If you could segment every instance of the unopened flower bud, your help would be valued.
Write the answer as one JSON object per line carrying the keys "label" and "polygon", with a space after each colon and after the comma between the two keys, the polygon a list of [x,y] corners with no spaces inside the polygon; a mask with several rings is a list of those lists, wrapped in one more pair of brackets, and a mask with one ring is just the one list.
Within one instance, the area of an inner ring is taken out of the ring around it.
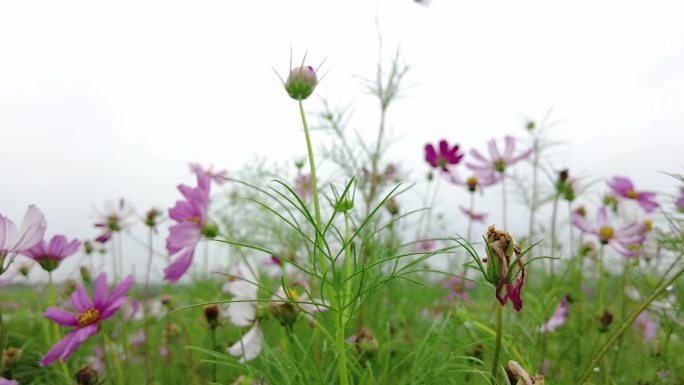
{"label": "unopened flower bud", "polygon": [[98,373],[91,367],[86,365],[80,369],[75,375],[77,385],[98,385]]}
{"label": "unopened flower bud", "polygon": [[27,277],[30,271],[31,267],[31,265],[27,263],[22,263],[19,267],[18,269],[21,275],[25,277]]}
{"label": "unopened flower bud", "polygon": [[81,266],[80,268],[80,272],[81,278],[84,283],[90,283],[91,281],[91,277],[90,270],[85,266]]}
{"label": "unopened flower bud", "polygon": [[216,329],[219,325],[220,310],[217,304],[211,304],[204,307],[204,316],[211,329]]}
{"label": "unopened flower bud", "polygon": [[158,210],[154,208],[152,208],[146,213],[145,220],[145,225],[151,228],[155,228],[157,226],[157,222],[158,218],[161,214],[161,211]]}
{"label": "unopened flower bud", "polygon": [[336,202],[335,206],[335,210],[339,212],[346,212],[350,211],[353,207],[354,206],[354,202],[350,199],[346,198],[341,198]]}
{"label": "unopened flower bud", "polygon": [[318,80],[314,68],[310,66],[304,66],[292,69],[285,84],[285,89],[290,97],[296,100],[304,100],[311,95],[318,83]]}
{"label": "unopened flower bud", "polygon": [[535,129],[536,127],[536,122],[532,120],[528,120],[525,126],[528,131],[531,131]]}
{"label": "unopened flower bud", "polygon": [[170,311],[173,310],[174,306],[174,304],[173,300],[171,296],[167,294],[165,294],[161,296],[160,301],[162,305]]}
{"label": "unopened flower bud", "polygon": [[385,206],[389,213],[394,216],[398,215],[400,211],[399,205],[396,199],[392,198],[393,199],[388,200]]}
{"label": "unopened flower bud", "polygon": [[3,351],[3,360],[5,364],[7,367],[11,367],[15,365],[21,358],[23,353],[22,350],[15,347],[9,347]]}
{"label": "unopened flower bud", "polygon": [[361,327],[357,333],[357,334],[349,338],[347,341],[355,346],[357,352],[360,356],[366,360],[373,360],[377,355],[379,348],[379,344],[375,336],[369,329],[365,327]]}
{"label": "unopened flower bud", "polygon": [[86,240],[83,243],[84,252],[88,255],[92,254],[94,250],[94,248],[91,242],[92,241]]}
{"label": "unopened flower bud", "polygon": [[599,331],[603,333],[607,332],[609,328],[613,321],[613,315],[609,311],[605,310],[599,320],[600,322],[600,326]]}
{"label": "unopened flower bud", "polygon": [[202,229],[202,235],[206,237],[207,238],[212,239],[219,235],[219,229],[217,225],[213,223],[207,222],[206,222]]}

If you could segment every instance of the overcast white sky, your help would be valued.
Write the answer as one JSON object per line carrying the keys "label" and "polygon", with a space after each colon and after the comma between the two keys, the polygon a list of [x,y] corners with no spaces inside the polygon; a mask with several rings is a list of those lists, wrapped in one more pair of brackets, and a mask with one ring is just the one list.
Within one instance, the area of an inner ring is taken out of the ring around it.
{"label": "overcast white sky", "polygon": [[[394,153],[405,169],[424,173],[422,145],[445,137],[467,148],[484,146],[487,139],[510,133],[523,136],[521,115],[539,118],[551,107],[554,119],[562,121],[554,130],[556,137],[570,143],[559,152],[559,163],[592,176],[631,175],[642,188],[674,193],[673,181],[657,171],[683,172],[684,160],[684,6],[681,1],[516,1],[483,2],[436,0],[427,8],[408,0],[287,1],[120,1],[116,2],[18,1],[0,3],[0,212],[19,221],[27,205],[35,202],[48,215],[48,232],[88,238],[94,234],[87,216],[107,198],[128,197],[141,212],[151,206],[168,207],[177,199],[176,184],[191,181],[186,162],[197,161],[236,170],[259,154],[283,162],[305,154],[295,102],[287,97],[270,67],[286,74],[291,46],[297,60],[307,49],[313,65],[327,58],[324,69],[330,72],[315,93],[342,104],[352,103],[356,113],[351,126],[363,132],[375,132],[378,115],[353,75],[372,76],[377,56],[376,16],[389,53],[399,44],[411,69],[408,80],[413,86],[390,113],[389,124],[400,139]],[[313,113],[321,104],[315,99],[306,105]]]}

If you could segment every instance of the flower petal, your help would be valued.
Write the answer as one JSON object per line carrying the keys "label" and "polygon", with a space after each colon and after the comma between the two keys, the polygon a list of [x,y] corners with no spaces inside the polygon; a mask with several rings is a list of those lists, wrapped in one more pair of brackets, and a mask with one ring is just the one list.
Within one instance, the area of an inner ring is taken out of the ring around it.
{"label": "flower petal", "polygon": [[105,272],[99,274],[95,281],[94,285],[93,294],[93,306],[97,309],[102,309],[105,305],[109,296],[108,290],[108,286],[106,273]]}

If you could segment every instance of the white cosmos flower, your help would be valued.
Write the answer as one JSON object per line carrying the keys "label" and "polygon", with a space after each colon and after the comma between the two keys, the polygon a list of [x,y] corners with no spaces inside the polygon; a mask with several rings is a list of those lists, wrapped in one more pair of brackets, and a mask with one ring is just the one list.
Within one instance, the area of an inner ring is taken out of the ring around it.
{"label": "white cosmos flower", "polygon": [[244,362],[249,361],[257,357],[260,353],[262,348],[263,334],[259,327],[259,323],[255,322],[253,326],[238,342],[227,348],[227,352],[231,355],[237,357],[241,357],[239,362]]}

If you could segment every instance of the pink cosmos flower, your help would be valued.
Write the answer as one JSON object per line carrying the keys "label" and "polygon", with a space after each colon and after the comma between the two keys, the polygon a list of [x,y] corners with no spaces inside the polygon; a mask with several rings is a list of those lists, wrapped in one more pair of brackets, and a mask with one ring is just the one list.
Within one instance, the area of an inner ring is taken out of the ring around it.
{"label": "pink cosmos flower", "polygon": [[189,165],[192,172],[197,175],[204,174],[208,177],[219,186],[225,183],[228,176],[228,171],[226,170],[214,171],[212,166],[208,168],[204,168],[198,163],[190,163]]}
{"label": "pink cosmos flower", "polygon": [[48,244],[43,240],[42,240],[31,248],[23,252],[22,254],[34,260],[40,264],[43,269],[49,272],[52,271],[58,267],[62,260],[74,254],[79,248],[81,244],[80,240],[75,239],[69,242],[65,235],[54,235]]}
{"label": "pink cosmos flower", "polygon": [[101,273],[97,278],[94,285],[92,302],[89,297],[84,286],[80,284],[71,296],[71,301],[78,314],[73,313],[54,307],[49,308],[44,312],[44,317],[61,325],[75,328],[50,349],[40,362],[41,367],[48,365],[59,359],[64,361],[89,338],[97,334],[100,322],[112,317],[128,300],[127,294],[133,283],[133,276],[128,276],[109,293],[106,273]]}
{"label": "pink cosmos flower", "polygon": [[680,187],[680,192],[678,197],[675,203],[676,208],[679,212],[684,213],[684,187]]}
{"label": "pink cosmos flower", "polygon": [[551,332],[555,330],[566,323],[568,315],[568,301],[567,297],[561,298],[561,300],[550,319],[546,323],[540,327],[540,333],[546,333]]}
{"label": "pink cosmos flower", "polygon": [[434,168],[439,168],[443,171],[448,171],[448,166],[458,164],[464,156],[462,153],[458,153],[459,149],[459,145],[457,144],[452,147],[449,146],[445,139],[439,142],[439,152],[436,151],[435,147],[431,144],[425,145],[425,160]]}
{"label": "pink cosmos flower", "polygon": [[586,221],[584,217],[577,212],[573,213],[572,221],[573,225],[586,233],[592,234],[597,236],[602,244],[608,244],[614,249],[621,254],[628,257],[633,257],[636,253],[628,246],[643,243],[645,239],[644,232],[644,223],[635,222],[621,229],[617,230],[609,225],[605,207],[601,207],[597,213],[596,222],[596,226],[590,226]]}
{"label": "pink cosmos flower", "polygon": [[416,251],[423,252],[428,252],[433,250],[437,248],[437,243],[435,240],[426,238],[422,240],[421,240],[417,243],[416,243],[414,247]]}
{"label": "pink cosmos flower", "polygon": [[466,166],[473,171],[485,173],[504,173],[506,168],[511,166],[521,160],[528,158],[534,150],[531,148],[517,155],[514,154],[516,147],[515,139],[511,136],[504,136],[505,146],[503,153],[499,152],[495,139],[491,139],[488,143],[488,149],[490,158],[488,159],[476,149],[471,150],[471,155],[480,163],[466,163]]}
{"label": "pink cosmos flower", "polygon": [[501,177],[500,174],[491,172],[475,172],[469,177],[463,180],[456,171],[451,171],[444,174],[448,181],[453,184],[467,187],[471,193],[477,190],[482,194],[485,187],[491,186],[501,181]]}
{"label": "pink cosmos flower", "polygon": [[122,198],[117,201],[113,200],[106,201],[102,211],[96,209],[95,218],[96,222],[94,226],[103,230],[103,231],[95,240],[96,242],[105,243],[110,240],[114,232],[118,232],[128,227],[132,224],[131,220],[135,213],[135,210],[129,202]]}
{"label": "pink cosmos flower", "polygon": [[294,184],[293,189],[297,194],[298,196],[303,197],[309,197],[313,195],[313,186],[312,181],[311,174],[302,174],[300,173],[296,176]]}
{"label": "pink cosmos flower", "polygon": [[655,200],[656,193],[652,192],[637,192],[631,180],[625,177],[620,176],[616,176],[607,182],[613,193],[613,194],[624,198],[636,200],[647,213],[653,212],[659,205]]}
{"label": "pink cosmos flower", "polygon": [[451,277],[444,282],[443,282],[442,286],[450,291],[445,298],[448,301],[453,301],[456,297],[460,298],[464,300],[469,300],[470,296],[466,289],[471,289],[475,287],[475,282],[458,277]]}
{"label": "pink cosmos flower", "polygon": [[192,262],[196,246],[203,235],[210,237],[216,236],[217,228],[207,223],[211,179],[204,173],[197,173],[198,187],[193,188],[182,184],[177,187],[185,199],[177,201],[175,206],[169,210],[169,217],[178,223],[170,227],[170,233],[166,242],[168,252],[172,255],[173,261],[164,271],[164,279],[175,282],[187,271]]}
{"label": "pink cosmos flower", "polygon": [[477,213],[466,208],[462,206],[459,206],[461,212],[467,216],[472,220],[476,222],[479,222],[484,223],[488,214],[484,213]]}
{"label": "pink cosmos flower", "polygon": [[641,330],[643,334],[643,341],[646,343],[653,341],[657,338],[658,330],[658,320],[651,317],[649,313],[644,311],[635,319],[634,327]]}
{"label": "pink cosmos flower", "polygon": [[[14,259],[15,255],[32,247],[43,238],[47,224],[43,213],[34,205],[30,205],[18,230],[13,221],[6,217],[0,214],[0,275],[5,272]],[[8,254],[10,257],[5,264]]]}
{"label": "pink cosmos flower", "polygon": [[0,385],[19,385],[19,383],[15,380],[8,380],[4,378],[0,377]]}

